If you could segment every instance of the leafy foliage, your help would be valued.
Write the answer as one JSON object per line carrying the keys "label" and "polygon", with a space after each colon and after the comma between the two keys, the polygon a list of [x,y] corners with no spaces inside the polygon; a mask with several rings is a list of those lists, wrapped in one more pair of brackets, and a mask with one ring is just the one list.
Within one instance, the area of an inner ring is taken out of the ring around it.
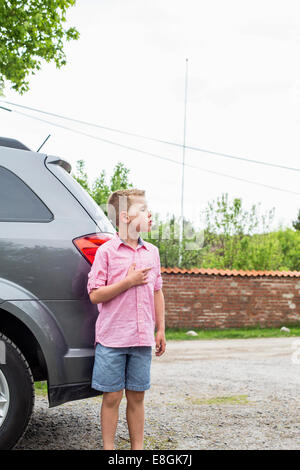
{"label": "leafy foliage", "polygon": [[[142,237],[158,247],[162,266],[169,267],[178,267],[180,250],[182,258],[181,267],[188,269],[201,267],[205,268],[255,270],[300,270],[300,231],[294,230],[290,228],[271,230],[271,226],[275,211],[274,207],[264,214],[259,215],[260,208],[254,204],[248,212],[243,207],[242,202],[239,198],[229,201],[227,193],[222,195],[215,200],[209,201],[202,217],[204,221],[202,230],[195,230],[192,223],[184,218],[184,226],[182,244],[179,243],[180,224],[174,215],[167,214],[167,220],[162,220],[158,213],[152,214],[153,225],[150,233],[142,233]],[[73,175],[77,180],[90,194],[106,213],[106,202],[111,192],[120,189],[126,189],[134,186],[128,180],[129,171],[122,163],[118,163],[110,180],[110,185],[106,183],[105,169],[89,189],[88,179],[84,169],[84,162],[79,159],[77,166],[78,176]]]}
{"label": "leafy foliage", "polygon": [[77,174],[71,174],[83,187],[93,198],[97,204],[101,207],[105,214],[107,215],[106,203],[110,194],[115,191],[121,189],[128,189],[133,188],[133,184],[128,181],[129,175],[130,170],[125,167],[123,163],[118,162],[114,169],[109,183],[106,183],[106,174],[105,170],[102,170],[99,177],[94,180],[91,189],[89,186],[87,173],[85,171],[85,164],[83,160],[78,160],[77,163],[76,170]]}
{"label": "leafy foliage", "polygon": [[73,27],[64,30],[63,24],[66,20],[66,10],[75,4],[76,0],[0,0],[0,89],[3,90],[6,79],[13,84],[12,88],[22,94],[29,90],[29,83],[26,79],[30,72],[34,75],[36,70],[41,70],[41,58],[48,62],[54,61],[58,69],[67,63],[63,47],[63,40],[78,40],[79,32]]}
{"label": "leafy foliage", "polygon": [[298,216],[296,220],[295,221],[294,220],[292,224],[295,229],[295,230],[300,231],[300,209],[298,212]]}

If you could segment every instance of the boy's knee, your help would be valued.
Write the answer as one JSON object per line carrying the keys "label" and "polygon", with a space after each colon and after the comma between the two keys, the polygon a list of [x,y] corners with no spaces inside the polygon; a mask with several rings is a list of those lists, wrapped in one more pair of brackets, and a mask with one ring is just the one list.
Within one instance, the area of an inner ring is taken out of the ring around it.
{"label": "boy's knee", "polygon": [[104,402],[106,406],[113,407],[118,406],[120,403],[122,399],[123,395],[123,388],[122,390],[114,392],[103,392],[103,402]]}
{"label": "boy's knee", "polygon": [[135,403],[138,403],[143,402],[145,393],[145,391],[139,391],[127,390],[126,388],[125,392],[127,400],[127,401]]}

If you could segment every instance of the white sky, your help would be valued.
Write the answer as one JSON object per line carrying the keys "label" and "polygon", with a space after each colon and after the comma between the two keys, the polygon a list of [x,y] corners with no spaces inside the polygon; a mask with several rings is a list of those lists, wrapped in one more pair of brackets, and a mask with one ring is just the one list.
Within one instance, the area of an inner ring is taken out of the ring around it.
{"label": "white sky", "polygon": [[[59,70],[54,65],[44,63],[41,71],[30,79],[30,91],[21,96],[6,86],[5,99],[21,104],[127,131],[181,143],[183,139],[185,69],[185,59],[189,58],[186,144],[218,152],[299,168],[300,140],[299,130],[300,120],[300,5],[298,1],[254,0],[212,0],[204,2],[197,0],[78,0],[77,5],[68,11],[68,25],[76,26],[81,35],[80,39],[66,44],[67,65]],[[128,150],[0,110],[1,136],[18,138],[35,151],[49,133],[50,137],[42,152],[65,157],[71,164],[74,172],[77,159],[85,159],[87,172],[91,182],[105,168],[108,181],[117,162],[122,161],[130,170],[129,178],[136,187],[145,189],[150,209],[163,215],[174,213],[180,216],[182,166]],[[291,221],[296,219],[300,205],[300,196],[279,191],[186,167],[184,189],[184,215],[198,225],[201,211],[209,201],[227,192],[230,199],[241,197],[245,209],[261,202],[261,214],[275,206],[275,224],[291,225]],[[186,163],[300,193],[299,173],[186,150]],[[182,149],[91,128],[77,127],[82,131],[182,162]],[[63,125],[76,128],[75,124],[59,121]]]}

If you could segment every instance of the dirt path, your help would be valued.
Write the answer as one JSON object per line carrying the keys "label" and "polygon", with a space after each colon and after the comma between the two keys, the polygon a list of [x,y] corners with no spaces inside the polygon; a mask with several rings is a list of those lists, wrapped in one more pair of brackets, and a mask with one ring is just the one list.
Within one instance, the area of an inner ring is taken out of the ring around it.
{"label": "dirt path", "polygon": [[[295,356],[294,342],[299,342],[298,347],[300,352],[300,338],[285,338],[234,339],[232,340],[168,341],[166,353],[159,358],[153,354],[151,377],[151,389],[145,393],[145,448],[150,449],[300,449],[300,356]],[[47,409],[47,399],[37,397],[33,419],[25,435],[16,448],[29,449],[101,449],[101,431],[99,423],[100,397],[68,403],[52,409]],[[130,449],[126,417],[126,399],[124,395],[120,408],[116,440],[116,449]],[[293,353],[299,364],[292,361]]]}

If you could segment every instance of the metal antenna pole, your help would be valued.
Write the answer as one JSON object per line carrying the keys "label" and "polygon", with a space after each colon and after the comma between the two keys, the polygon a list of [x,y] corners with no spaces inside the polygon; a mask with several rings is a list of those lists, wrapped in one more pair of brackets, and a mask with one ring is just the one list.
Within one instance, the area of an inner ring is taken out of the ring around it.
{"label": "metal antenna pole", "polygon": [[184,128],[183,145],[182,166],[182,176],[181,203],[181,221],[180,228],[179,249],[179,266],[181,266],[182,261],[181,248],[183,236],[183,209],[184,187],[184,169],[186,141],[186,118],[187,98],[187,94],[188,72],[188,58],[186,58],[186,63],[185,84],[185,92],[184,113]]}
{"label": "metal antenna pole", "polygon": [[41,145],[38,149],[37,152],[41,151],[40,150],[49,138],[50,138],[51,134],[48,135],[48,136]]}

